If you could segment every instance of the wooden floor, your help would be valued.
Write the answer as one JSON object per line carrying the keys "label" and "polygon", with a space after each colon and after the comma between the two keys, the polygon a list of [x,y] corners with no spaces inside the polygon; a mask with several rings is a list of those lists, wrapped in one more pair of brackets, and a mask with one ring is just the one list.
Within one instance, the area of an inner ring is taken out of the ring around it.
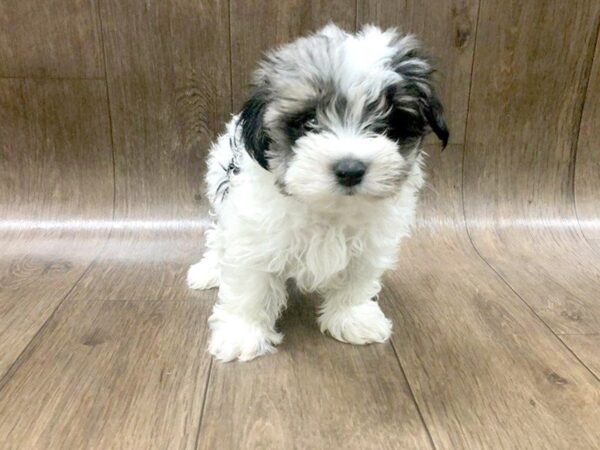
{"label": "wooden floor", "polygon": [[597,448],[600,442],[600,391],[599,312],[600,248],[587,242],[576,225],[555,229],[490,231],[465,225],[461,185],[462,148],[454,146],[441,156],[432,150],[431,188],[425,192],[418,233],[404,245],[400,268],[387,276],[382,298],[384,310],[394,319],[395,333],[390,344],[353,347],[320,335],[315,324],[314,299],[295,294],[280,326],[287,336],[277,354],[248,363],[216,364],[205,351],[207,335],[206,322],[216,292],[189,292],[184,285],[185,268],[200,255],[200,230],[112,231],[76,232],[74,237],[51,231],[6,236],[1,271],[0,434],[3,448],[352,448]]}
{"label": "wooden floor", "polygon": [[[593,449],[600,448],[600,168],[600,87],[599,2],[534,0],[529,2],[459,1],[208,1],[182,0],[135,2],[58,0],[37,5],[35,15],[26,1],[0,10],[0,449],[174,448],[421,449]],[[352,347],[319,334],[315,320],[316,298],[294,293],[279,325],[286,338],[276,354],[247,363],[218,364],[206,353],[207,321],[217,291],[194,292],[185,288],[185,269],[202,255],[203,226],[207,218],[200,188],[206,148],[233,109],[242,103],[251,66],[262,49],[322,24],[331,18],[350,29],[361,23],[396,24],[419,33],[440,59],[443,95],[453,133],[447,151],[427,145],[429,182],[422,196],[415,235],[403,243],[399,268],[386,276],[380,302],[395,324],[389,344]]]}

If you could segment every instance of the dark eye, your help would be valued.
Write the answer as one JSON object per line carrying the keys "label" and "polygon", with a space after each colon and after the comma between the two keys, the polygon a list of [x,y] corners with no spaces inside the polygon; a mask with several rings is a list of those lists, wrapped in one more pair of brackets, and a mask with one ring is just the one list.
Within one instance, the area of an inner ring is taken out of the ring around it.
{"label": "dark eye", "polygon": [[318,126],[318,122],[317,122],[316,118],[312,117],[314,118],[310,118],[303,123],[302,126],[303,131],[307,132],[315,130]]}
{"label": "dark eye", "polygon": [[297,140],[308,133],[318,130],[319,125],[316,119],[316,114],[314,110],[310,110],[298,114],[289,118],[285,123],[285,130],[288,136],[290,145],[294,145]]}

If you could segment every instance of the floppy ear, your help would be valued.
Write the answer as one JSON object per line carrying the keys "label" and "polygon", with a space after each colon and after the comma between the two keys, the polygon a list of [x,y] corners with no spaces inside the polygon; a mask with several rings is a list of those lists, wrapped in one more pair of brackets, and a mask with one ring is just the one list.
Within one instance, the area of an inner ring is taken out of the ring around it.
{"label": "floppy ear", "polygon": [[425,117],[431,129],[441,141],[443,145],[442,150],[447,146],[449,138],[449,132],[443,113],[443,107],[433,87],[432,86],[430,94],[426,99]]}
{"label": "floppy ear", "polygon": [[267,133],[264,123],[264,116],[268,102],[267,94],[264,89],[256,89],[243,106],[240,116],[241,134],[247,151],[253,159],[255,159],[264,169],[269,170],[268,161],[266,157],[266,151],[268,150],[271,140]]}
{"label": "floppy ear", "polygon": [[402,39],[400,49],[394,61],[394,70],[402,77],[393,90],[394,105],[405,115],[413,115],[414,127],[419,129],[419,125],[425,126],[422,134],[426,134],[428,128],[433,131],[443,144],[443,149],[448,145],[449,133],[443,113],[443,107],[433,84],[432,77],[434,71],[425,56],[421,55],[417,43],[410,35]]}

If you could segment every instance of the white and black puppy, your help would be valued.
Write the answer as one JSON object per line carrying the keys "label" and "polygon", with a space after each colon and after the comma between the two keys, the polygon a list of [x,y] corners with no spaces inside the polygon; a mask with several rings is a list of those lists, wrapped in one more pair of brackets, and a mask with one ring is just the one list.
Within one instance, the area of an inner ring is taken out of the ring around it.
{"label": "white and black puppy", "polygon": [[215,224],[206,232],[207,250],[201,261],[188,270],[189,287],[203,289],[219,286],[218,301],[209,320],[211,332],[209,351],[220,360],[248,360],[272,351],[284,336],[276,330],[276,321],[286,304],[286,280],[293,279],[300,290],[318,292],[324,298],[317,317],[322,331],[341,341],[356,344],[387,341],[393,328],[376,301],[384,271],[395,266],[399,241],[409,234],[419,190],[423,184],[421,141],[431,129],[446,146],[449,135],[431,79],[432,69],[414,37],[369,26],[352,35],[331,24],[317,33],[268,52],[255,74],[253,93],[238,116],[234,116],[210,151],[206,181]]}

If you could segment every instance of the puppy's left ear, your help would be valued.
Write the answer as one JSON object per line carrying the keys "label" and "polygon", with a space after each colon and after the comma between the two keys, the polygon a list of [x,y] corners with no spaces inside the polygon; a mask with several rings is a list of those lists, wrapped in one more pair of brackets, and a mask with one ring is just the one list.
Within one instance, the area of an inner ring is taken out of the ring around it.
{"label": "puppy's left ear", "polygon": [[264,124],[264,117],[268,103],[268,96],[266,90],[257,88],[254,91],[251,96],[244,105],[240,114],[241,135],[246,149],[250,156],[258,162],[264,169],[269,170],[269,165],[266,153],[269,148],[271,141]]}
{"label": "puppy's left ear", "polygon": [[435,90],[432,86],[430,95],[426,98],[426,106],[424,110],[425,117],[431,129],[441,141],[443,146],[442,150],[446,148],[449,138],[449,133],[443,112],[443,107]]}
{"label": "puppy's left ear", "polygon": [[444,149],[449,141],[449,133],[443,111],[443,107],[433,83],[433,75],[434,71],[427,57],[423,54],[417,41],[410,35],[404,37],[398,42],[399,50],[394,60],[394,70],[402,77],[395,90],[395,100],[400,109],[416,112],[441,141]]}

